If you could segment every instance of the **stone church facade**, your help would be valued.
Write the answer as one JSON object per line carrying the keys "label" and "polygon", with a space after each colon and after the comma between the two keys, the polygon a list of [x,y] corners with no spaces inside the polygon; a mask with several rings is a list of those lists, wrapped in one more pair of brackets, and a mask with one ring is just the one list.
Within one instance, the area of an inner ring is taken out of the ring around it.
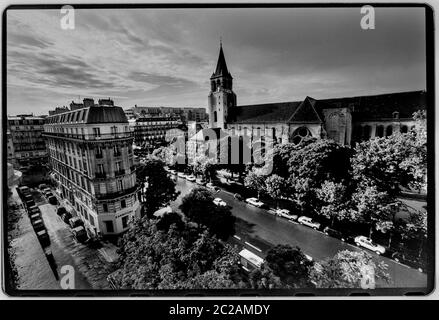
{"label": "stone church facade", "polygon": [[236,95],[233,91],[233,78],[227,67],[223,49],[221,45],[216,68],[210,79],[211,89],[208,98],[209,127],[224,131],[229,135],[248,136],[253,140],[259,136],[271,137],[278,143],[299,143],[304,138],[309,136],[326,139],[332,139],[341,144],[352,145],[356,142],[373,138],[388,136],[397,132],[407,132],[414,125],[413,112],[426,109],[426,91],[420,91],[403,92],[375,95],[327,99],[315,99],[307,96],[303,101],[281,102],[238,106]]}

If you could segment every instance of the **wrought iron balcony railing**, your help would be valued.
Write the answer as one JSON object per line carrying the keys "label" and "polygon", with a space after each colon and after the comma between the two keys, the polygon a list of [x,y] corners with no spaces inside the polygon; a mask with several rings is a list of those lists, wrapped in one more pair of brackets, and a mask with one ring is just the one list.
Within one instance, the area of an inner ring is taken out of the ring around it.
{"label": "wrought iron balcony railing", "polygon": [[50,137],[57,137],[61,138],[74,139],[86,141],[90,140],[91,141],[111,140],[118,139],[122,139],[133,138],[133,133],[131,132],[108,133],[106,134],[79,134],[63,133],[47,132],[43,132],[43,136]]}

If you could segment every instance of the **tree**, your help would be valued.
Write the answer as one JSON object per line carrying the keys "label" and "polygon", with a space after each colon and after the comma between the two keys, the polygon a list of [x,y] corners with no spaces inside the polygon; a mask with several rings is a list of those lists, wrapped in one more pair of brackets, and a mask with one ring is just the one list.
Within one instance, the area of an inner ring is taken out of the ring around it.
{"label": "tree", "polygon": [[292,247],[288,245],[277,245],[277,246],[269,250],[266,257],[266,264],[281,281],[287,288],[303,288],[308,287],[312,284],[309,281],[309,271],[313,264],[312,262],[307,259],[299,247]]}
{"label": "tree", "polygon": [[269,196],[276,201],[276,204],[278,208],[279,206],[277,201],[286,195],[286,180],[280,176],[279,176],[275,174],[268,176],[265,181],[265,188],[264,188]]}
{"label": "tree", "polygon": [[257,192],[257,196],[259,200],[261,193],[265,192],[265,182],[266,176],[262,170],[262,169],[255,167],[253,167],[247,174],[244,180],[244,185],[249,188]]}
{"label": "tree", "polygon": [[157,210],[168,205],[169,203],[177,198],[179,193],[175,190],[175,183],[168,175],[164,168],[164,164],[160,159],[153,157],[149,157],[144,164],[140,165],[137,171],[137,178],[140,182],[142,186],[142,193],[144,200],[142,209],[148,217],[152,217]]}
{"label": "tree", "polygon": [[425,112],[421,112],[414,113],[414,118],[417,123],[414,129],[407,133],[400,133],[394,134],[389,137],[377,138],[365,141],[356,145],[354,158],[352,158],[353,178],[357,181],[367,181],[371,185],[375,185],[379,191],[387,191],[391,197],[397,197],[401,191],[400,187],[414,188],[418,189],[424,186],[426,181],[427,159],[426,140],[425,117]]}
{"label": "tree", "polygon": [[390,278],[386,272],[387,266],[384,262],[376,263],[369,254],[363,251],[357,252],[346,250],[337,253],[333,258],[327,259],[319,263],[315,263],[310,272],[310,281],[318,288],[356,288],[371,289],[375,288],[376,280],[380,279],[388,282]]}
{"label": "tree", "polygon": [[[119,252],[120,256],[117,271],[110,276],[114,283],[121,289],[214,289],[250,287],[242,277],[238,263],[239,255],[235,249],[213,236],[204,228],[196,228],[182,220],[178,223],[164,224],[159,229],[158,225],[165,215],[161,219],[153,220],[144,218],[135,220],[129,230],[124,234]],[[183,228],[177,228],[177,224],[182,224]]]}
{"label": "tree", "polygon": [[344,220],[352,220],[349,209],[349,196],[350,196],[347,192],[347,187],[342,183],[338,183],[330,181],[324,181],[320,188],[316,189],[316,193],[317,199],[321,201],[316,209],[317,213],[331,220],[331,226],[333,226],[335,220],[343,221]]}
{"label": "tree", "polygon": [[220,239],[225,240],[235,232],[234,226],[236,218],[231,213],[230,209],[227,207],[218,206],[213,203],[214,199],[210,191],[203,188],[196,188],[183,198],[180,207],[180,209],[187,219],[196,223],[201,227],[206,226],[212,234],[216,235]]}

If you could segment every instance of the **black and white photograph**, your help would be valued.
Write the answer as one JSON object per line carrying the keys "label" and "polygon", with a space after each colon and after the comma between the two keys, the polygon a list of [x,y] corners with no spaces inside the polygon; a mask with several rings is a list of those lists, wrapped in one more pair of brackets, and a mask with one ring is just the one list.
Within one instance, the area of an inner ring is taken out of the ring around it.
{"label": "black and white photograph", "polygon": [[3,163],[4,288],[12,297],[33,293],[43,296],[72,295],[81,291],[109,297],[139,293],[178,296],[194,293],[207,296],[257,294],[261,296],[293,296],[297,294],[348,295],[353,292],[374,295],[430,294],[433,289],[434,263],[434,193],[432,128],[434,101],[429,54],[429,18],[432,13],[428,5],[393,5],[275,6],[179,5],[128,6],[120,5],[89,6],[85,5],[11,6],[3,14]]}

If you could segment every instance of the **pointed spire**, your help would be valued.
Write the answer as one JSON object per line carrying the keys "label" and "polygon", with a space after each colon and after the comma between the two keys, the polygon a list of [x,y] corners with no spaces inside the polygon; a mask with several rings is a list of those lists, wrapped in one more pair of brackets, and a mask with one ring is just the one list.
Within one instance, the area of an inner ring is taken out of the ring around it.
{"label": "pointed spire", "polygon": [[219,56],[216,68],[214,73],[212,76],[212,77],[223,76],[231,76],[229,72],[228,71],[224,55],[222,47],[222,40],[220,37],[220,49]]}

